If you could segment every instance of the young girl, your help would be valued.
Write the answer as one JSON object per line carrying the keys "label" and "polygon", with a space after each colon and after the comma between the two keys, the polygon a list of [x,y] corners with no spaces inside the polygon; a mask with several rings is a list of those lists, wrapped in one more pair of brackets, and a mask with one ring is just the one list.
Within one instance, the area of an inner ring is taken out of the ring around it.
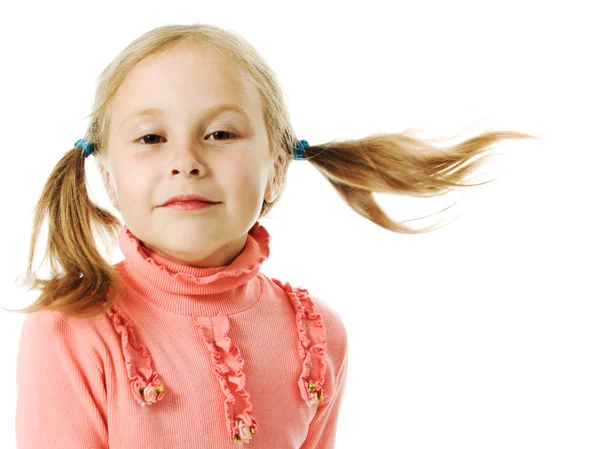
{"label": "young girl", "polygon": [[[431,195],[459,185],[483,160],[472,160],[500,139],[532,137],[517,132],[489,132],[444,150],[402,133],[315,145],[296,138],[275,74],[252,46],[235,34],[212,25],[165,25],[136,38],[104,71],[99,80],[89,128],[52,170],[36,208],[26,283],[42,292],[34,304],[19,311],[27,313],[19,344],[16,428],[18,448],[126,449],[139,448],[224,448],[246,443],[258,449],[333,449],[337,422],[344,394],[348,360],[348,341],[345,327],[338,313],[306,289],[261,274],[260,266],[269,256],[270,233],[258,222],[280,198],[290,160],[307,160],[318,169],[356,212],[378,225],[398,233],[422,232],[391,220],[376,203],[371,192]],[[88,199],[83,162],[93,154],[110,198],[126,225]],[[49,226],[47,254],[52,269],[50,279],[36,279],[32,269],[36,241],[45,217]],[[117,240],[125,258],[114,266],[107,262],[96,247],[97,230]]]}

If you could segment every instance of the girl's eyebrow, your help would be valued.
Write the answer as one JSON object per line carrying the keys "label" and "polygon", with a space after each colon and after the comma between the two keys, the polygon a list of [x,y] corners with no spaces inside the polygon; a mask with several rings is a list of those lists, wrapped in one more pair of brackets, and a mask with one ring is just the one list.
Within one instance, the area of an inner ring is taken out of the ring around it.
{"label": "girl's eyebrow", "polygon": [[[249,115],[244,108],[236,104],[232,103],[225,103],[212,106],[208,108],[203,111],[203,116],[206,118],[210,118],[225,110],[231,110],[236,111],[244,115],[247,120],[249,120]],[[124,119],[119,126],[120,129],[125,123],[142,116],[162,115],[163,111],[159,108],[146,108],[135,112],[131,114]]]}

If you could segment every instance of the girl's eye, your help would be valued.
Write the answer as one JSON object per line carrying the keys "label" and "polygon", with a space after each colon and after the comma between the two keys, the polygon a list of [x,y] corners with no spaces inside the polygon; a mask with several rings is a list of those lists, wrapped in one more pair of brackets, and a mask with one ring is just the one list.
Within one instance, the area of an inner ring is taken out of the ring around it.
{"label": "girl's eye", "polygon": [[[209,135],[209,137],[217,134],[218,133],[223,133],[227,135],[232,136],[234,136],[234,134],[230,132],[226,131],[218,130],[220,131],[216,131]],[[228,139],[224,139],[226,140],[230,140],[231,137]],[[223,139],[216,139],[219,140],[225,140]]]}
{"label": "girl's eye", "polygon": [[149,135],[145,135],[139,139],[138,138],[138,142],[143,139],[144,139],[144,143],[155,144],[159,142],[151,142],[149,143],[146,138],[149,137],[158,137],[160,139],[161,137],[155,134],[147,134]]}

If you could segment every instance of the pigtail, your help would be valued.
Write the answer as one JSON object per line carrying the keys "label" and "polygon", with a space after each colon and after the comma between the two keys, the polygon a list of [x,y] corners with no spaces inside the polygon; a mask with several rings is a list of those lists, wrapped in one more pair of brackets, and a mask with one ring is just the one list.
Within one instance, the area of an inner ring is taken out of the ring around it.
{"label": "pigtail", "polygon": [[[33,229],[30,242],[27,278],[24,283],[31,288],[41,289],[41,293],[35,303],[23,309],[13,310],[22,313],[30,313],[41,310],[58,311],[68,314],[82,316],[81,311],[94,308],[104,302],[111,286],[110,297],[100,310],[83,316],[90,317],[100,315],[113,304],[117,293],[122,288],[114,269],[103,257],[97,249],[91,225],[99,226],[115,243],[121,226],[120,221],[106,210],[95,205],[88,196],[85,174],[85,155],[81,147],[74,147],[65,154],[49,175],[34,211]],[[47,280],[38,279],[32,270],[35,249],[41,227],[46,217],[48,218],[48,240],[43,260],[49,260],[51,275]]]}
{"label": "pigtail", "polygon": [[439,148],[426,140],[412,137],[405,133],[374,134],[357,140],[337,140],[321,145],[305,147],[305,156],[330,182],[344,201],[359,214],[383,228],[400,233],[411,234],[428,232],[435,229],[434,225],[419,229],[414,229],[393,220],[383,211],[373,197],[374,192],[400,194],[425,197],[440,195],[451,188],[484,184],[491,181],[475,184],[467,184],[463,183],[467,176],[493,155],[488,154],[476,159],[497,142],[509,138],[538,138],[527,134],[511,131],[494,131],[479,135],[447,148]]}

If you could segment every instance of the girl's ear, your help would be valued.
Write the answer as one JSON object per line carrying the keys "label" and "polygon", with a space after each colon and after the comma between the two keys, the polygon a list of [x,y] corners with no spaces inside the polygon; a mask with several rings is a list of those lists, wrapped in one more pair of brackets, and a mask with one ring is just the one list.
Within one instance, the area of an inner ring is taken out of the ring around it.
{"label": "girl's ear", "polygon": [[285,162],[285,158],[283,155],[279,155],[274,163],[274,165],[271,171],[271,175],[267,183],[265,190],[264,196],[264,200],[268,203],[273,202],[279,195],[281,190],[283,175],[283,169]]}
{"label": "girl's ear", "polygon": [[105,167],[102,162],[98,162],[98,167],[101,173],[105,188],[112,203],[115,208],[120,211],[119,209],[118,196],[113,182],[111,176],[109,172]]}

